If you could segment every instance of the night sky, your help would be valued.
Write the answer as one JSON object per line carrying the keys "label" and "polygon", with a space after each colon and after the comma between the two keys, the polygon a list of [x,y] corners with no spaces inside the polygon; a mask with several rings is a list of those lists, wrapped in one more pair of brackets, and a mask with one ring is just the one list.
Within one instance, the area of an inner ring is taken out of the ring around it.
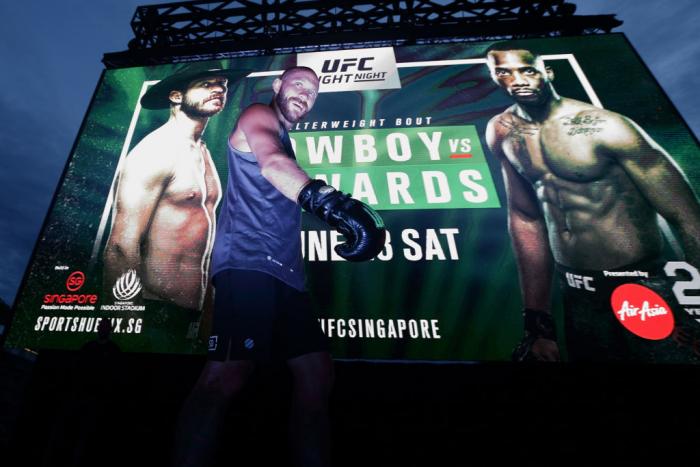
{"label": "night sky", "polygon": [[[103,53],[125,50],[132,33],[129,24],[137,5],[157,2],[125,0],[102,1],[66,0],[61,2],[35,1],[0,3],[0,16],[4,19],[0,34],[0,84],[4,92],[0,94],[0,146],[2,152],[0,166],[0,298],[12,304],[51,199],[103,67],[101,60]],[[700,135],[700,111],[696,94],[700,88],[700,42],[697,38],[697,26],[700,22],[700,0],[578,0],[578,14],[601,14],[614,13],[626,23],[615,31],[625,32],[695,133]]]}

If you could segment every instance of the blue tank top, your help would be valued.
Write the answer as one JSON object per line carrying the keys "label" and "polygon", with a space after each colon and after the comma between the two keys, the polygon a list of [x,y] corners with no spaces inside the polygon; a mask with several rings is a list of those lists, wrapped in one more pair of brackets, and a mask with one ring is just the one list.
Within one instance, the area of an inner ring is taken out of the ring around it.
{"label": "blue tank top", "polygon": [[[254,153],[240,151],[232,147],[229,142],[227,146],[229,171],[226,192],[218,219],[215,241],[212,256],[212,276],[226,269],[244,269],[260,271],[271,275],[299,290],[305,289],[300,236],[301,224],[301,210],[299,206],[287,198],[263,177]],[[280,137],[287,155],[291,158],[295,159],[288,132],[282,127]]]}

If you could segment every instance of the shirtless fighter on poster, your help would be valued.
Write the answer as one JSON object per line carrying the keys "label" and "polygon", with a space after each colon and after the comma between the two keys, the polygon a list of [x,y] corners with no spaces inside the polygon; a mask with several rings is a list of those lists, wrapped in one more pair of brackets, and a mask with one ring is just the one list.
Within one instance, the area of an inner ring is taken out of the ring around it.
{"label": "shirtless fighter on poster", "polygon": [[215,211],[221,196],[219,177],[208,149],[202,138],[209,119],[220,112],[226,104],[227,80],[229,71],[193,65],[153,85],[140,100],[145,109],[170,109],[170,116],[167,122],[143,138],[129,153],[119,174],[111,231],[104,253],[104,285],[109,290],[122,275],[134,270],[143,285],[143,298],[174,304],[187,310],[201,310],[209,281],[209,266],[215,231]]}
{"label": "shirtless fighter on poster", "polygon": [[[524,304],[525,337],[514,353],[514,359],[556,360],[560,358],[550,311],[550,287],[554,271],[559,277],[564,297],[566,339],[570,360],[600,360],[634,358],[647,361],[656,359],[659,347],[626,331],[616,320],[610,306],[610,292],[618,285],[610,271],[642,270],[649,274],[649,285],[657,280],[658,289],[671,289],[662,272],[664,240],[656,215],[664,217],[677,234],[688,262],[697,266],[700,262],[700,207],[685,177],[666,152],[635,123],[625,116],[559,95],[553,87],[554,74],[536,53],[508,43],[491,46],[486,56],[492,78],[516,103],[489,121],[486,135],[489,148],[501,162],[508,200],[508,225],[516,258]],[[668,352],[676,352],[676,343],[670,343]],[[676,323],[689,317],[676,316]]]}

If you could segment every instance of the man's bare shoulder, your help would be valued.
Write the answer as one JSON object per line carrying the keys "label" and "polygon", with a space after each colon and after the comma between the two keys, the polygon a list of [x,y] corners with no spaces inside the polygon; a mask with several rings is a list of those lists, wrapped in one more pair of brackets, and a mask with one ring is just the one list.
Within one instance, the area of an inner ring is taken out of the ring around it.
{"label": "man's bare shoulder", "polygon": [[486,135],[489,146],[502,143],[503,139],[509,134],[512,129],[517,123],[518,117],[514,114],[515,106],[512,106],[491,118],[487,124],[486,131]]}
{"label": "man's bare shoulder", "polygon": [[486,139],[490,149],[498,154],[501,146],[507,139],[515,139],[521,141],[526,138],[538,135],[540,130],[538,124],[526,120],[519,116],[517,112],[517,106],[513,105],[501,113],[495,116],[488,122],[486,132]]}
{"label": "man's bare shoulder", "polygon": [[170,135],[170,131],[168,131],[167,124],[165,124],[149,133],[144,137],[132,148],[127,157],[165,157],[160,155],[164,152],[162,149],[172,145]]}
{"label": "man's bare shoulder", "polygon": [[232,147],[245,152],[252,152],[248,140],[249,137],[253,137],[262,133],[279,132],[279,121],[273,109],[268,105],[257,103],[247,107],[241,114],[229,137],[229,143]]}
{"label": "man's bare shoulder", "polygon": [[620,114],[603,108],[597,107],[589,103],[584,102],[568,98],[563,98],[562,109],[557,115],[557,119],[570,120],[574,119],[578,121],[583,120],[589,121],[594,120],[600,122],[609,122],[610,125],[628,124],[629,120],[628,118]]}
{"label": "man's bare shoulder", "polygon": [[497,127],[504,122],[509,122],[513,121],[513,119],[517,118],[515,114],[515,104],[502,112],[492,117],[487,124],[487,128],[493,126]]}
{"label": "man's bare shoulder", "polygon": [[141,176],[164,174],[171,173],[175,164],[178,153],[178,142],[180,145],[185,144],[178,139],[173,139],[172,135],[165,124],[147,135],[127,154],[124,170],[132,172],[137,171],[142,172]]}
{"label": "man's bare shoulder", "polygon": [[556,118],[561,118],[565,117],[569,118],[573,118],[577,116],[583,117],[584,116],[606,116],[611,113],[610,111],[593,105],[589,103],[584,102],[568,98],[562,98],[562,103],[559,110],[555,114]]}
{"label": "man's bare shoulder", "polygon": [[250,125],[251,123],[269,125],[279,126],[279,122],[277,116],[272,108],[268,105],[257,103],[249,106],[244,110],[239,118],[238,125],[243,126]]}
{"label": "man's bare shoulder", "polygon": [[571,136],[592,136],[599,144],[614,147],[629,147],[637,145],[643,137],[643,132],[637,124],[627,117],[619,113],[576,101],[577,105],[572,107],[572,111],[557,118]]}

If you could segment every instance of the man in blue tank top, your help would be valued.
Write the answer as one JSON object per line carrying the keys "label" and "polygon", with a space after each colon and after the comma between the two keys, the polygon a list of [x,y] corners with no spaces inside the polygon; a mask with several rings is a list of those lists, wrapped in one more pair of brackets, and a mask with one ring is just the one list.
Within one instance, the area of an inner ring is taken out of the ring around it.
{"label": "man in blue tank top", "polygon": [[369,260],[381,252],[385,241],[385,230],[381,218],[369,207],[319,180],[312,180],[297,164],[287,131],[312,109],[318,94],[319,80],[314,71],[305,67],[293,67],[273,82],[274,97],[270,105],[254,104],[243,111],[229,138],[228,152],[229,172],[227,190],[219,217],[212,259],[212,272],[215,288],[215,307],[212,334],[209,340],[209,359],[181,414],[175,457],[176,465],[208,465],[214,452],[217,432],[229,403],[242,389],[255,365],[277,358],[285,360],[293,375],[294,384],[290,430],[294,454],[300,466],[329,466],[329,426],[327,408],[333,374],[332,361],[326,340],[312,311],[305,287],[300,239],[301,207],[321,218],[344,235],[347,241],[335,248],[339,255],[351,261]]}

